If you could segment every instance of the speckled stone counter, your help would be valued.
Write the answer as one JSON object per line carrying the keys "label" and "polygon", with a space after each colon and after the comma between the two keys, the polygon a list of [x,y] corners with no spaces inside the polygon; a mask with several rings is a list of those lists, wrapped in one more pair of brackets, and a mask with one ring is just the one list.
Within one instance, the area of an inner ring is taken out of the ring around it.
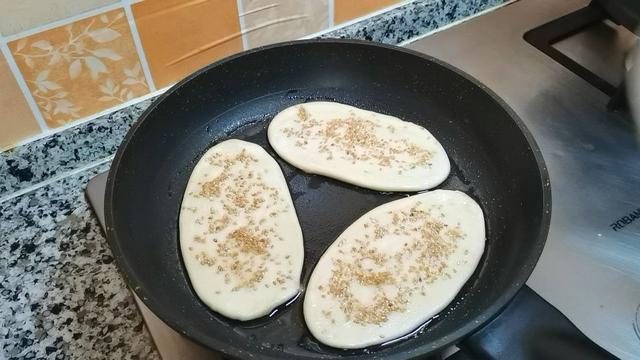
{"label": "speckled stone counter", "polygon": [[[108,169],[111,159],[127,130],[150,103],[150,99],[51,136],[0,154],[0,335],[0,359],[155,359],[159,358],[132,297],[117,269],[96,218],[88,206],[83,192],[87,182],[95,174]],[[499,4],[503,0],[433,0],[413,2],[374,17],[326,34],[321,37],[357,38],[396,44]]]}
{"label": "speckled stone counter", "polygon": [[32,359],[41,358],[62,359],[73,358],[84,359],[103,358],[124,359],[157,358],[133,299],[119,275],[109,249],[98,225],[84,198],[83,187],[91,176],[108,169],[108,163],[81,173],[66,177],[54,183],[0,204],[3,240],[0,244],[2,259],[0,319],[2,323],[2,350],[7,359],[19,358]]}

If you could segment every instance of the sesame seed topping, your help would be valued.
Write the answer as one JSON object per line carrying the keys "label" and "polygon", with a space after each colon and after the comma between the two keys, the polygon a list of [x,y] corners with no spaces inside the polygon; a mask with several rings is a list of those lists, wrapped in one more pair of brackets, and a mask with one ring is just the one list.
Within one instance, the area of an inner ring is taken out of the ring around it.
{"label": "sesame seed topping", "polygon": [[400,175],[404,171],[414,169],[418,166],[428,166],[433,155],[430,151],[415,144],[403,138],[381,136],[382,132],[395,134],[395,127],[382,125],[377,122],[358,116],[353,112],[349,112],[348,116],[322,121],[317,120],[310,115],[303,105],[297,105],[297,119],[291,127],[287,127],[282,130],[285,136],[292,139],[296,146],[304,149],[313,143],[321,155],[322,153],[327,161],[337,158],[355,163],[362,162],[378,165],[380,170],[390,167],[397,168]]}
{"label": "sesame seed topping", "polygon": [[[458,241],[466,236],[459,226],[453,226],[431,216],[428,210],[416,203],[407,211],[394,211],[385,213],[386,218],[369,218],[363,228],[364,238],[353,238],[346,242],[341,240],[337,245],[339,254],[345,254],[339,258],[333,258],[328,281],[318,286],[322,297],[330,297],[336,300],[347,319],[361,325],[379,325],[387,321],[390,315],[395,312],[404,312],[409,298],[414,294],[428,296],[424,286],[440,279],[447,279],[458,271],[447,264],[447,259],[457,248]],[[355,295],[352,289],[353,283],[372,288],[376,291],[370,300],[365,303]],[[377,247],[383,241],[389,242],[390,237],[394,237],[392,243],[402,244],[394,251],[382,251]]]}
{"label": "sesame seed topping", "polygon": [[245,148],[234,154],[215,153],[205,159],[212,167],[204,181],[197,184],[198,189],[187,194],[192,197],[210,199],[216,205],[209,208],[207,216],[201,218],[198,224],[203,226],[204,234],[193,237],[194,244],[198,246],[195,258],[202,266],[212,267],[223,279],[232,291],[238,291],[243,288],[254,289],[258,286],[279,286],[285,283],[285,277],[267,271],[267,264],[281,264],[279,255],[272,253],[273,241],[284,240],[275,229],[278,214],[285,212],[289,204],[279,191],[268,182],[271,178],[267,175],[261,176],[263,169],[257,171],[252,165],[259,161]]}

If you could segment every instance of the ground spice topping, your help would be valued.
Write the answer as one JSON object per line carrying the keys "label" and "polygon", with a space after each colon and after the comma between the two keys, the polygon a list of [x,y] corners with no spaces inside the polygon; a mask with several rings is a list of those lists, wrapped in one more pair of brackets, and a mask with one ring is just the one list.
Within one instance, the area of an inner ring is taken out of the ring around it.
{"label": "ground spice topping", "polygon": [[200,190],[189,195],[215,200],[214,203],[220,204],[220,208],[211,208],[208,215],[199,218],[196,222],[206,224],[204,234],[194,236],[193,241],[201,250],[205,245],[205,251],[199,251],[194,255],[201,265],[214,268],[216,272],[224,277],[224,282],[232,287],[232,292],[245,288],[251,289],[260,286],[282,286],[290,276],[279,271],[267,272],[268,265],[273,263],[277,265],[289,260],[271,252],[274,241],[283,241],[276,235],[274,219],[276,214],[291,211],[288,204],[276,188],[268,185],[262,177],[267,173],[260,173],[252,165],[259,161],[244,149],[237,154],[231,156],[216,152],[206,159],[213,168],[210,179],[199,184]]}
{"label": "ground spice topping", "polygon": [[297,126],[283,129],[283,133],[288,137],[294,139],[296,146],[304,149],[312,143],[317,146],[320,153],[325,155],[327,160],[331,160],[337,157],[354,163],[359,162],[370,162],[380,167],[396,167],[400,171],[413,169],[419,166],[429,165],[433,154],[428,150],[401,138],[379,136],[384,133],[394,134],[396,129],[392,126],[384,126],[374,121],[357,116],[351,110],[348,116],[324,121],[320,121],[310,116],[303,105],[297,105]]}
{"label": "ground spice topping", "polygon": [[[371,324],[379,325],[387,321],[391,313],[405,311],[408,298],[415,294],[428,296],[426,286],[438,279],[450,277],[449,272],[456,272],[447,265],[447,259],[458,248],[457,242],[466,236],[459,226],[452,227],[439,220],[439,214],[420,208],[420,202],[416,202],[408,211],[388,211],[390,223],[382,223],[382,219],[370,218],[363,225],[363,239],[352,239],[338,243],[338,253],[350,256],[343,256],[350,261],[339,258],[332,259],[331,275],[327,284],[319,286],[322,296],[330,296],[337,300],[343,313],[353,322],[363,325]],[[375,288],[375,295],[365,303],[357,297],[352,289],[354,284]],[[383,241],[389,241],[390,237],[401,246],[394,252],[381,252],[376,245]]]}

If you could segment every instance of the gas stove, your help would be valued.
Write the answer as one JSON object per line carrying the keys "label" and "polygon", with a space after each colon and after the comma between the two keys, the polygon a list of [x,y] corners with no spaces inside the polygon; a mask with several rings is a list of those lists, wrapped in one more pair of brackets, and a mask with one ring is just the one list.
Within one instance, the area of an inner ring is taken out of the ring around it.
{"label": "gas stove", "polygon": [[[457,26],[409,44],[409,48],[434,56],[459,68],[476,78],[503,98],[523,120],[540,146],[550,174],[553,203],[550,232],[541,258],[527,284],[564,314],[591,339],[618,357],[633,358],[640,354],[639,310],[640,302],[640,220],[633,221],[640,216],[640,148],[629,112],[607,110],[610,96],[524,39],[529,31],[588,5],[588,1],[521,0]],[[580,63],[597,69],[601,78],[615,80],[621,78],[621,58],[635,38],[627,29],[602,21],[552,45]]]}
{"label": "gas stove", "polygon": [[[524,121],[539,145],[549,169],[553,199],[551,227],[545,248],[537,266],[527,285],[558,309],[590,339],[617,357],[634,358],[640,354],[640,148],[629,111],[623,106],[614,106],[616,89],[602,84],[618,84],[624,77],[623,58],[636,39],[632,33],[610,22],[595,19],[561,37],[548,36],[548,27],[539,27],[588,6],[588,2],[581,0],[521,0],[445,30],[408,43],[407,47],[450,63],[476,78],[503,98]],[[214,359],[216,355],[171,330],[136,298],[146,323],[161,354],[165,359],[184,358]],[[91,181],[87,189],[89,198],[102,223],[105,178],[103,173]],[[592,71],[594,76],[585,76],[584,69]],[[544,48],[540,46],[540,39],[548,40]]]}

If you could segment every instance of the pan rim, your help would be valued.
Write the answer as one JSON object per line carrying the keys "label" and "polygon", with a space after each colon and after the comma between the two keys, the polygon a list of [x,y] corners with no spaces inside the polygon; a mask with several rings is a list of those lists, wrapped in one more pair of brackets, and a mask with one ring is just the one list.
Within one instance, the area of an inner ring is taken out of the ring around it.
{"label": "pan rim", "polygon": [[[523,121],[507,103],[488,87],[467,73],[434,57],[404,47],[361,40],[345,39],[308,39],[283,42],[260,47],[235,54],[201,68],[174,85],[151,104],[127,133],[115,155],[108,174],[105,196],[105,213],[106,237],[125,282],[153,313],[174,330],[201,345],[227,356],[238,358],[247,357],[248,351],[198,332],[192,332],[184,326],[178,316],[169,312],[158,311],[159,305],[137,281],[133,268],[124,258],[117,240],[120,236],[114,226],[114,198],[120,164],[132,140],[143,127],[151,114],[160,103],[193,79],[210,70],[244,56],[259,52],[276,48],[324,43],[377,47],[419,57],[450,70],[477,86],[490,96],[513,120],[523,135],[534,157],[542,184],[542,215],[536,245],[533,250],[530,260],[521,264],[522,270],[513,281],[513,285],[501,294],[492,305],[485,309],[476,317],[468,319],[466,323],[448,336],[437,339],[413,349],[414,354],[394,354],[385,356],[390,359],[408,359],[421,357],[438,352],[444,348],[459,342],[466,336],[478,330],[497,316],[525,284],[538,261],[544,247],[549,231],[551,216],[551,191],[549,175],[541,150]],[[260,353],[262,359],[279,359],[279,357]],[[368,355],[355,355],[359,358],[376,357],[375,353]],[[344,357],[354,357],[345,353]]]}

